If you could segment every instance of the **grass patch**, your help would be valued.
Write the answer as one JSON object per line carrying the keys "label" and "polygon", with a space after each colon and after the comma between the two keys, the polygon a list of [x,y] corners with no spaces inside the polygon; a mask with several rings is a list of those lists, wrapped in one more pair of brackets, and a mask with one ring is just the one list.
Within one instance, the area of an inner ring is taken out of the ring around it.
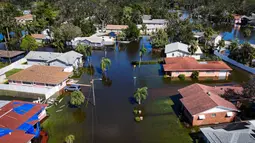
{"label": "grass patch", "polygon": [[0,68],[2,68],[8,66],[10,64],[6,63],[0,62]]}
{"label": "grass patch", "polygon": [[5,73],[6,77],[8,77],[22,70],[23,69],[13,69]]}
{"label": "grass patch", "polygon": [[49,140],[48,143],[57,143],[64,142],[65,137],[71,134],[75,135],[75,142],[87,142],[88,136],[87,138],[88,134],[86,132],[86,126],[87,128],[86,121],[86,108],[84,103],[80,108],[70,108],[69,106],[70,96],[63,96],[63,100],[57,105],[53,105],[51,108],[47,109],[47,113],[50,115],[48,119],[42,124],[43,129],[48,132],[49,136]]}
{"label": "grass patch", "polygon": [[169,98],[164,98],[162,99],[152,100],[145,104],[145,110],[146,114],[143,121],[139,123],[139,129],[140,129],[138,134],[142,136],[140,139],[142,139],[142,142],[151,143],[157,142],[164,143],[169,143],[169,141],[175,143],[189,143],[193,142],[189,135],[190,130],[184,127],[183,126],[177,117],[173,110],[171,106],[174,105],[173,101]]}

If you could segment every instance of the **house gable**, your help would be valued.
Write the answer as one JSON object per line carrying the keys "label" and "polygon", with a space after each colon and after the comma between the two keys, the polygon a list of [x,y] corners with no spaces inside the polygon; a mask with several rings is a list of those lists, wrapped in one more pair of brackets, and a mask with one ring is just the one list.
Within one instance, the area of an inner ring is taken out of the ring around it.
{"label": "house gable", "polygon": [[203,112],[197,114],[195,115],[202,114],[216,113],[221,112],[229,112],[236,111],[238,110],[231,109],[224,107],[218,106],[213,108],[212,108]]}

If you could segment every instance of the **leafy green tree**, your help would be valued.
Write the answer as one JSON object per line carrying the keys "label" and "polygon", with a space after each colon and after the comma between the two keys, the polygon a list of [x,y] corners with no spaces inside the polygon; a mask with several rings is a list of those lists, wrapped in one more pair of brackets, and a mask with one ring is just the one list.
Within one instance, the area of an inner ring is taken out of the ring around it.
{"label": "leafy green tree", "polygon": [[71,134],[65,137],[65,143],[74,143],[75,137],[75,136]]}
{"label": "leafy green tree", "polygon": [[101,60],[100,66],[102,71],[103,71],[104,74],[108,68],[109,70],[109,68],[111,65],[111,60],[107,58],[103,57]]}
{"label": "leafy green tree", "polygon": [[190,55],[194,55],[196,52],[198,48],[198,42],[194,40],[193,39],[190,43],[190,48],[189,46],[188,51],[192,54]]}
{"label": "leafy green tree", "polygon": [[28,52],[29,51],[34,51],[38,49],[38,44],[35,39],[36,38],[31,37],[33,36],[27,35],[22,39],[21,44],[21,46],[20,44],[21,49]]}
{"label": "leafy green tree", "polygon": [[131,22],[132,14],[132,8],[131,7],[125,6],[123,9],[123,13],[122,20],[121,20],[123,24],[127,24]]}
{"label": "leafy green tree", "polygon": [[134,97],[138,103],[139,104],[141,104],[142,100],[145,100],[147,98],[148,94],[148,88],[146,87],[141,87],[143,88],[138,88],[134,94]]}
{"label": "leafy green tree", "polygon": [[193,71],[191,75],[191,78],[196,79],[198,79],[199,75],[199,71]]}
{"label": "leafy green tree", "polygon": [[243,89],[243,93],[244,97],[249,98],[255,97],[255,87],[254,89],[255,85],[255,79],[254,78],[252,79],[246,83],[242,85]]}
{"label": "leafy green tree", "polygon": [[250,28],[245,28],[244,32],[243,30],[244,37],[250,37],[251,36],[251,32]]}
{"label": "leafy green tree", "polygon": [[70,103],[75,106],[79,106],[84,103],[85,97],[81,91],[75,91],[71,93],[71,98]]}
{"label": "leafy green tree", "polygon": [[151,41],[153,48],[164,48],[166,44],[170,43],[168,41],[168,36],[166,32],[162,29],[159,29],[155,35],[153,36],[152,37],[152,41]]}
{"label": "leafy green tree", "polygon": [[126,34],[126,39],[132,41],[137,40],[139,38],[140,32],[140,31],[134,23],[130,23],[128,26],[128,28],[124,30],[125,36]]}
{"label": "leafy green tree", "polygon": [[220,51],[222,47],[223,49],[225,46],[225,42],[222,38],[222,40],[220,40],[217,46],[218,46],[218,51]]}
{"label": "leafy green tree", "polygon": [[252,61],[255,57],[255,49],[247,42],[243,44],[242,43],[241,48],[235,50],[230,53],[229,57],[243,64],[250,65],[250,66],[252,65]]}
{"label": "leafy green tree", "polygon": [[144,47],[144,43],[141,49],[140,48],[139,57],[140,55],[139,67],[140,67],[142,59],[144,55],[147,51],[148,50]]}
{"label": "leafy green tree", "polygon": [[73,23],[75,24],[73,25],[80,27],[82,32],[83,36],[88,37],[94,34],[95,32],[96,34],[96,26],[95,28],[94,23],[93,21],[89,19],[90,20],[84,19],[75,19]]}
{"label": "leafy green tree", "polygon": [[205,42],[205,47],[206,47],[209,40],[211,40],[212,35],[214,34],[214,31],[211,27],[207,27],[204,32]]}

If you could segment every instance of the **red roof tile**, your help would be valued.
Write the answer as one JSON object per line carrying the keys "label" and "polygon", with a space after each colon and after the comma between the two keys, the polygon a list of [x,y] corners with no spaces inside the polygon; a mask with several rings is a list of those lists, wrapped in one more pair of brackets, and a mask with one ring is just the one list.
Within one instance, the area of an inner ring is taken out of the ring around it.
{"label": "red roof tile", "polygon": [[31,34],[32,37],[36,39],[45,39],[47,37],[43,34]]}
{"label": "red roof tile", "polygon": [[231,110],[237,111],[237,108],[230,102],[220,97],[219,95],[224,94],[226,90],[231,89],[238,93],[242,92],[242,87],[224,86],[213,87],[207,86],[200,84],[193,84],[191,85],[186,87],[178,90],[181,95],[184,98],[180,99],[182,103],[185,107],[190,113],[191,115],[195,115],[197,114],[213,108],[216,107],[220,106],[228,109]]}
{"label": "red roof tile", "polygon": [[[25,131],[19,130],[17,128],[24,123],[33,116],[48,105],[44,104],[32,103],[31,102],[17,101],[15,100],[11,102],[0,108],[0,128],[7,128],[14,131],[9,135],[5,135],[1,137],[0,138],[0,142],[7,143],[17,143],[17,141],[26,143],[34,137],[34,135],[28,134],[25,133]],[[31,109],[22,115],[17,113],[14,111],[12,110],[16,107],[24,105],[22,104],[27,104],[27,103],[35,105],[31,108]],[[29,122],[29,124],[33,125],[37,122]]]}
{"label": "red roof tile", "polygon": [[33,17],[33,15],[31,14],[26,14],[28,15],[24,15],[19,17],[15,17],[16,20],[24,19],[25,20],[34,18]]}
{"label": "red roof tile", "polygon": [[164,71],[195,71],[193,70],[202,71],[217,71],[224,70],[231,71],[232,69],[226,64],[222,61],[212,61],[200,62],[196,61],[196,59],[192,57],[174,57],[172,58],[165,58],[165,64],[163,65]]}

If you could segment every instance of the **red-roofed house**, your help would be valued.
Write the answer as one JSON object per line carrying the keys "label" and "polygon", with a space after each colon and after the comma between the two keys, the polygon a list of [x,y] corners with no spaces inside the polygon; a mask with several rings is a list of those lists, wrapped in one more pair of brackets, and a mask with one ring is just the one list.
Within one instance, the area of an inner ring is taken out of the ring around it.
{"label": "red-roofed house", "polygon": [[198,62],[195,58],[191,57],[173,57],[171,58],[165,58],[165,63],[163,66],[165,73],[172,77],[177,77],[182,74],[186,76],[186,77],[190,77],[192,74],[192,72],[197,71],[199,72],[199,77],[210,77],[214,78],[216,77],[220,79],[227,79],[230,74],[230,70],[231,71],[233,70],[226,64],[222,61],[214,61]]}
{"label": "red-roofed house", "polygon": [[24,15],[19,17],[15,17],[16,22],[22,24],[26,24],[24,23],[33,21],[33,15],[31,14],[26,14],[28,15]]}
{"label": "red-roofed house", "polygon": [[15,100],[8,103],[2,107],[0,109],[0,142],[3,143],[27,143],[31,142],[32,139],[38,137],[40,132],[40,121],[41,121],[46,117],[46,113],[45,108],[47,106],[46,104],[30,103],[32,102],[16,101]]}
{"label": "red-roofed house", "polygon": [[232,86],[224,86],[212,87],[200,84],[193,84],[191,85],[186,87],[178,90],[180,94],[182,97],[180,100],[183,106],[183,112],[184,116],[188,119],[193,126],[196,126],[210,124],[215,124],[229,122],[233,121],[238,111],[234,104],[220,97],[220,96],[230,89],[235,91],[237,93],[241,93],[243,89],[242,87]]}

